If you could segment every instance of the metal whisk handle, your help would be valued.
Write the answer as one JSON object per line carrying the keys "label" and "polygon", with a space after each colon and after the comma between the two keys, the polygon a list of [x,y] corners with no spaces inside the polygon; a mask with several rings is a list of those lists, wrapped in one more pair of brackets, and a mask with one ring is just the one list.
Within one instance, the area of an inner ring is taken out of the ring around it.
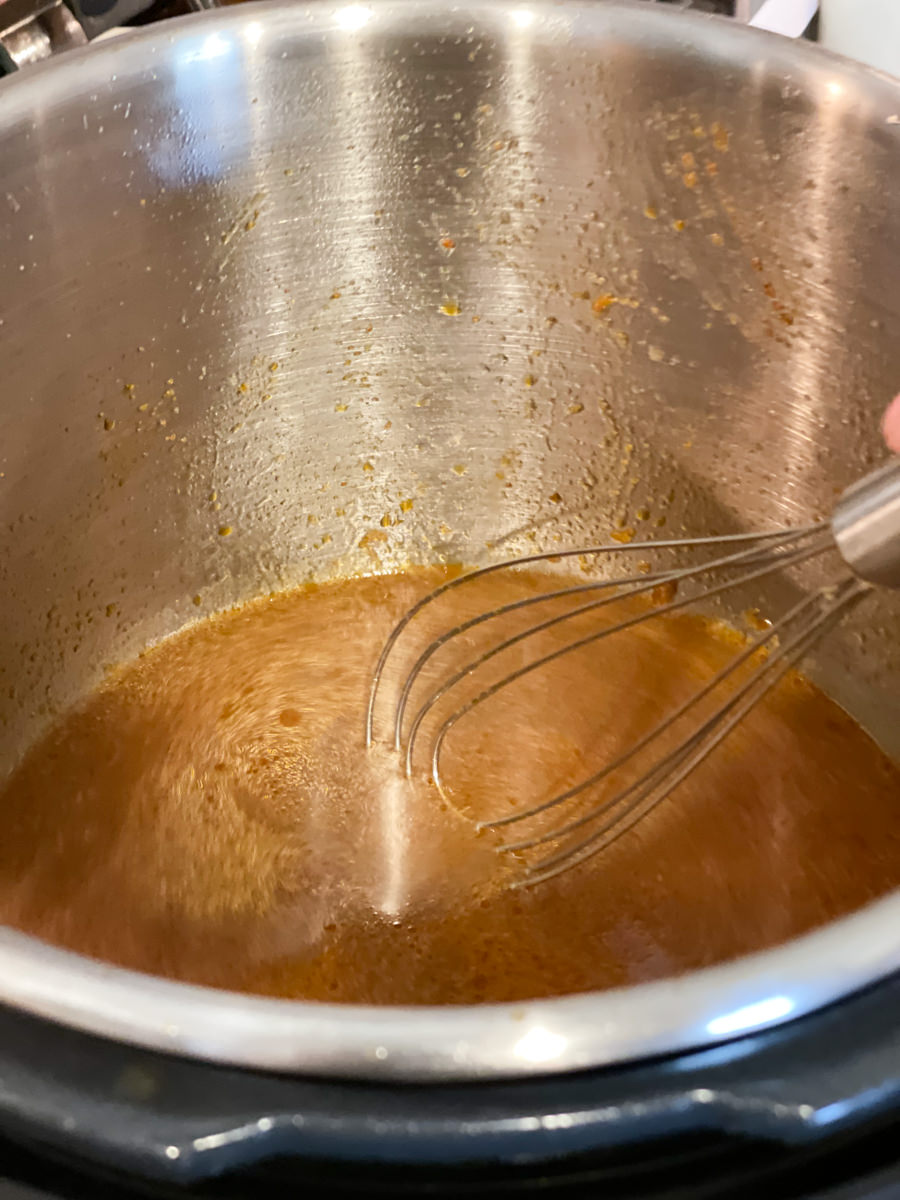
{"label": "metal whisk handle", "polygon": [[832,515],[832,529],[837,546],[848,565],[858,577],[870,583],[895,588],[900,587],[900,457],[861,479],[843,493]]}

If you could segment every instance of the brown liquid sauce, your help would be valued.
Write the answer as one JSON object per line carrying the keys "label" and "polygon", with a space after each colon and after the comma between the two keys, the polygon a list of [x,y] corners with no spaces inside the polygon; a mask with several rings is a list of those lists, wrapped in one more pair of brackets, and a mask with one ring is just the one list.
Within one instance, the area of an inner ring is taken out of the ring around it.
{"label": "brown liquid sauce", "polygon": [[[546,575],[496,575],[447,593],[404,638],[383,685],[376,726],[381,745],[366,753],[362,729],[372,669],[384,639],[402,611],[447,575],[431,568],[395,576],[354,579],[269,597],[187,629],[119,671],[34,747],[3,790],[4,837],[0,846],[0,920],[57,944],[125,966],[188,981],[282,997],[383,1004],[459,1003],[550,996],[643,981],[711,964],[777,943],[864,904],[900,884],[900,772],[841,710],[799,677],[789,678],[679,790],[610,848],[564,875],[528,889],[507,889],[523,873],[520,858],[496,853],[500,835],[474,832],[473,819],[502,815],[545,798],[588,775],[648,730],[736,653],[735,638],[716,634],[699,619],[658,617],[527,676],[454,726],[443,762],[451,803],[444,803],[426,776],[432,738],[422,736],[414,782],[406,783],[389,748],[389,709],[400,677],[432,635],[482,610],[547,588]],[[436,711],[444,716],[495,677],[597,625],[597,614],[550,631],[529,651],[519,645]],[[431,681],[446,677],[485,644],[483,628],[435,656]],[[561,609],[552,603],[500,622],[494,640]]]}

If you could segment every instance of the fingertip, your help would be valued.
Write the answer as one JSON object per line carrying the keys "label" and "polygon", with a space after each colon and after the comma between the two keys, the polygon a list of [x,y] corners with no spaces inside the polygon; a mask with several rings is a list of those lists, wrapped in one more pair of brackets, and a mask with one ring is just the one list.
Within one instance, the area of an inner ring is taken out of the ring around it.
{"label": "fingertip", "polygon": [[900,395],[898,395],[888,407],[883,420],[883,433],[888,446],[894,453],[900,454]]}

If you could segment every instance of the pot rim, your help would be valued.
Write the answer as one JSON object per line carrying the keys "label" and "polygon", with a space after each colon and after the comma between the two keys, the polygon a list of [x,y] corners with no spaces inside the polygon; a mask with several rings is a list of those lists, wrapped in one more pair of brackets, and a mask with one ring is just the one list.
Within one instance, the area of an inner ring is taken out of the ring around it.
{"label": "pot rim", "polygon": [[[255,1069],[357,1079],[431,1082],[522,1077],[588,1069],[717,1044],[802,1017],[900,970],[900,889],[853,914],[775,948],[676,977],[630,987],[536,1001],[471,1006],[385,1007],[278,1000],[177,982],[121,968],[61,949],[11,929],[0,927],[0,1003],[87,1033],[185,1057]],[[201,21],[211,33],[247,34],[247,27],[266,20],[313,38],[338,29],[334,17],[344,9],[324,0],[300,7],[287,0],[271,0],[246,10],[226,9],[175,19],[29,69],[2,82],[4,124],[98,86],[98,82],[153,70],[184,36],[195,37]],[[537,0],[529,5],[558,37],[560,14],[577,13],[581,29],[590,14],[615,14],[636,38],[671,45],[691,28],[694,50],[729,51],[736,61],[756,62],[764,51],[771,69],[853,81],[872,110],[900,112],[900,83],[885,75],[821,50],[719,19],[620,0],[591,3],[584,0]],[[427,0],[365,0],[371,28],[391,29],[395,21],[480,22],[494,27],[517,6],[510,0],[473,0],[447,12]]]}
{"label": "pot rim", "polygon": [[107,964],[54,946],[8,928],[0,928],[0,1001],[19,1010],[98,1036],[184,1057],[260,1070],[362,1080],[432,1082],[529,1077],[602,1067],[719,1044],[803,1017],[900,970],[900,890],[836,922],[777,947],[680,976],[634,986],[534,1001],[464,1006],[386,1007],[273,999],[178,982]]}

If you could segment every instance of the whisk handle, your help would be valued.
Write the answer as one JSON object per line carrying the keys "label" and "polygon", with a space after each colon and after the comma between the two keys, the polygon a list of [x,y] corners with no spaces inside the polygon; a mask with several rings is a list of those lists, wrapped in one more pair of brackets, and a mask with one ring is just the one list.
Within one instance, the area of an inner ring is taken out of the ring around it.
{"label": "whisk handle", "polygon": [[843,493],[832,515],[832,530],[839,550],[854,573],[865,581],[887,587],[900,588],[900,458],[896,458],[854,484]]}

